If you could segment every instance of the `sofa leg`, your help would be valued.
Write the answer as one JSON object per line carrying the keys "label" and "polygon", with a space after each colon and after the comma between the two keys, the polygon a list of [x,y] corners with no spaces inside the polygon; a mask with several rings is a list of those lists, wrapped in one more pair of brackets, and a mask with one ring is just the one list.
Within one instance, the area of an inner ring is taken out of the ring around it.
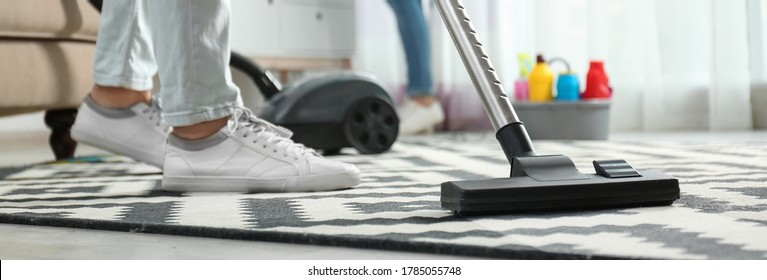
{"label": "sofa leg", "polygon": [[57,160],[60,160],[74,157],[74,154],[78,143],[72,139],[70,134],[70,130],[74,123],[77,113],[77,109],[57,109],[46,111],[44,119],[45,123],[52,131],[49,139],[49,143]]}

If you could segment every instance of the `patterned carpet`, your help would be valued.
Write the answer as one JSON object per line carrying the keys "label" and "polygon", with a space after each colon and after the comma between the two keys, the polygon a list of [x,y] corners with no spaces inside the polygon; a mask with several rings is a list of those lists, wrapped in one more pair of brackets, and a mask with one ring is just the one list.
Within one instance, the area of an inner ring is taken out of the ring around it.
{"label": "patterned carpet", "polygon": [[180,194],[158,190],[161,176],[157,169],[116,156],[85,158],[73,161],[0,169],[0,222],[266,241],[506,258],[617,258],[726,259],[767,259],[767,142],[738,143],[654,142],[546,141],[535,142],[539,154],[568,154],[583,173],[593,173],[590,160],[623,158],[639,170],[654,169],[679,177],[682,196],[672,206],[593,211],[458,217],[441,208],[439,202],[439,184],[445,181],[502,177],[509,172],[507,163],[496,141],[489,134],[444,134],[400,140],[387,154],[370,156],[344,155],[337,159],[357,164],[364,171],[363,184],[354,189],[323,193],[270,194]]}

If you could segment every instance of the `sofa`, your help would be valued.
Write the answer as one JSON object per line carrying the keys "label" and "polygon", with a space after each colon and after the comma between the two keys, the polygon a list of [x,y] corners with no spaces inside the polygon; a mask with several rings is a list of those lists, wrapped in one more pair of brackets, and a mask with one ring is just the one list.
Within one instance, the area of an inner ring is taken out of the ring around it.
{"label": "sofa", "polygon": [[0,117],[44,110],[46,111],[44,121],[51,130],[50,142],[56,158],[60,159],[73,156],[76,144],[69,136],[69,130],[73,124],[77,108],[92,86],[92,71],[99,17],[98,11],[86,0],[2,0],[2,9],[0,9]]}

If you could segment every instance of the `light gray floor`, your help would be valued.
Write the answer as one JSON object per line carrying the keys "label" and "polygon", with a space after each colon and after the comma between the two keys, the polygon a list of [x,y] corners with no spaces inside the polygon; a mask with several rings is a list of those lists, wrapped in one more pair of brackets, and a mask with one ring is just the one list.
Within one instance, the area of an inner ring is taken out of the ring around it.
{"label": "light gray floor", "polygon": [[[0,224],[0,259],[279,259],[361,259],[372,260],[395,259],[468,259],[463,257],[332,247],[315,246],[262,242],[228,240],[147,234],[18,225]],[[37,114],[21,117],[0,118],[0,166],[15,166],[53,160],[47,142],[48,132],[42,124],[42,115]],[[717,140],[729,142],[767,140],[767,131],[753,132],[709,133],[705,132],[669,133],[616,133],[611,136],[612,140],[663,141],[681,140],[694,141]],[[86,146],[80,146],[77,155],[103,154],[105,152]]]}

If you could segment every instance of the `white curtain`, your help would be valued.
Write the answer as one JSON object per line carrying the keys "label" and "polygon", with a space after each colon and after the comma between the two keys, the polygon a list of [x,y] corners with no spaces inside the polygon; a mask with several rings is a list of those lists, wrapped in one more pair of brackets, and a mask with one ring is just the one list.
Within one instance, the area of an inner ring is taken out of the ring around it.
{"label": "white curtain", "polygon": [[[567,59],[580,77],[583,88],[590,59],[603,60],[614,91],[610,122],[612,131],[663,130],[744,130],[752,128],[750,93],[752,63],[749,50],[749,7],[746,0],[553,0],[463,0],[465,5],[509,94],[513,94],[513,83],[518,77],[517,53],[523,52]],[[405,63],[393,14],[383,0],[357,1],[357,51],[353,62],[354,68],[374,73],[401,98],[406,76]],[[431,32],[434,76],[440,98],[448,101],[448,129],[488,128],[484,111],[440,17],[430,0],[423,0]]]}

